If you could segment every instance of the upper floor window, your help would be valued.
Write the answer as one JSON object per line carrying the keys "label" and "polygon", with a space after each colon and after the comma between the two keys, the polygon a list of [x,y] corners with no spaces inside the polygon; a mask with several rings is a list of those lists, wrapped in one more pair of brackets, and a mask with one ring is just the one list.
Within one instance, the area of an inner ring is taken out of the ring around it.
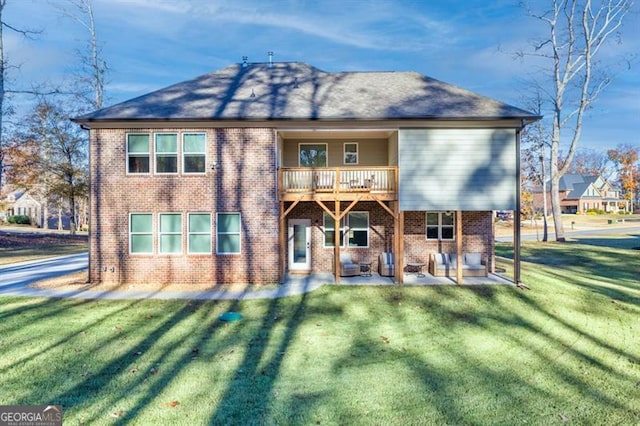
{"label": "upper floor window", "polygon": [[344,161],[343,159],[345,165],[358,165],[358,143],[344,143]]}
{"label": "upper floor window", "polygon": [[177,165],[178,151],[177,134],[173,133],[159,133],[155,135],[155,155],[156,165],[155,169],[156,173],[174,174],[178,172]]}
{"label": "upper floor window", "polygon": [[205,173],[206,161],[206,141],[204,133],[186,133],[182,135],[183,146],[182,144],[183,158],[183,173],[187,174],[192,173]]}
{"label": "upper floor window", "polygon": [[150,151],[149,134],[127,134],[127,173],[150,173]]}
{"label": "upper floor window", "polygon": [[299,146],[299,165],[302,167],[327,167],[327,144],[304,144],[300,143]]}
{"label": "upper floor window", "polygon": [[453,212],[426,212],[426,240],[454,240],[455,217]]}

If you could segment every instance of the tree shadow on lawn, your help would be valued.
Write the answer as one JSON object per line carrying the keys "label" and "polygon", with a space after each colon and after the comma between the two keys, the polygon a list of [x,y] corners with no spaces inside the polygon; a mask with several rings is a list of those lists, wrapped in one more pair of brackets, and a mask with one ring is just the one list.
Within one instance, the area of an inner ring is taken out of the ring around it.
{"label": "tree shadow on lawn", "polygon": [[[613,283],[623,289],[634,291],[640,290],[640,260],[638,251],[611,247],[611,245],[604,245],[604,240],[602,245],[589,245],[578,242],[548,243],[529,244],[523,247],[523,260],[530,264],[543,265],[558,268],[560,280],[565,276],[578,276],[594,278],[599,277],[605,282]],[[633,303],[637,303],[637,297],[626,295],[633,299]],[[601,291],[610,291],[609,287],[602,287]],[[626,297],[620,294],[615,295],[610,297]]]}
{"label": "tree shadow on lawn", "polygon": [[[481,423],[499,419],[512,421],[520,417],[523,421],[531,420],[535,414],[558,421],[558,412],[540,412],[540,400],[557,407],[570,406],[578,401],[586,406],[608,407],[623,412],[633,410],[630,405],[609,395],[583,375],[558,360],[562,357],[570,358],[572,363],[586,365],[619,382],[628,382],[639,378],[620,373],[591,355],[566,341],[566,334],[582,337],[617,356],[623,354],[634,357],[591,336],[587,329],[581,329],[550,313],[541,305],[519,290],[501,289],[494,292],[496,297],[488,300],[459,288],[430,289],[393,298],[397,309],[387,309],[379,314],[385,321],[377,321],[375,316],[362,316],[355,327],[360,330],[342,357],[337,357],[334,363],[335,376],[352,374],[352,370],[360,370],[355,379],[370,380],[366,374],[377,374],[376,381],[382,384],[400,381],[411,382],[414,388],[409,394],[398,393],[394,409],[397,413],[416,404],[422,405],[425,420],[435,423]],[[358,389],[362,394],[353,396],[362,400],[385,390],[371,383]],[[417,310],[433,314],[417,325],[413,313]],[[425,344],[412,346],[409,336],[422,335]],[[476,403],[488,408],[490,415],[476,413]],[[511,354],[513,363],[501,364],[505,360],[504,351]],[[565,393],[567,386],[574,390],[572,396]],[[475,344],[483,346],[482,350],[471,349]],[[375,410],[375,403],[371,406],[361,410]],[[554,383],[550,385],[544,382],[550,378]],[[369,372],[382,365],[376,373]],[[544,344],[539,340],[542,333]]]}
{"label": "tree shadow on lawn", "polygon": [[[88,302],[108,311],[46,348],[45,353],[70,342],[85,331],[104,326],[114,331],[101,340],[89,341],[72,363],[83,363],[83,358],[108,354],[105,362],[72,385],[56,391],[34,390],[18,402],[31,403],[45,399],[66,406],[80,423],[149,421],[149,410],[165,410],[169,417],[156,416],[161,424],[175,418],[185,422],[191,400],[207,406],[208,418],[189,419],[212,424],[284,423],[313,424],[323,412],[337,423],[371,422],[408,423],[419,421],[414,417],[403,418],[401,412],[420,413],[420,418],[442,423],[480,423],[500,419],[544,419],[558,422],[558,411],[571,410],[577,418],[581,406],[626,413],[633,409],[632,404],[600,387],[603,376],[614,386],[640,380],[632,369],[627,375],[614,367],[621,356],[639,365],[638,355],[592,334],[587,324],[579,325],[561,303],[547,308],[542,295],[509,287],[481,286],[393,287],[365,288],[331,286],[310,294],[292,298],[246,302],[253,304],[241,322],[226,324],[218,320],[219,313],[232,310],[243,312],[244,302],[140,301],[110,305],[110,301]],[[221,363],[230,368],[223,377],[199,377],[189,384],[190,400],[174,410],[165,391],[197,364],[206,366],[205,375],[214,373],[210,366]],[[36,314],[23,321],[52,319],[83,304],[77,301],[44,301],[27,308]],[[67,363],[53,364],[51,374],[62,377],[80,373]],[[289,358],[303,347],[311,357],[304,365]],[[20,309],[15,306],[4,318],[20,316]],[[284,380],[295,380],[296,386],[281,389]],[[611,313],[608,304],[598,311],[603,317]],[[577,366],[587,366],[592,373],[586,377]],[[552,277],[557,271],[545,267],[543,275]],[[224,383],[219,391],[212,390],[217,380]],[[187,338],[175,331],[188,328]],[[314,350],[324,353],[324,357],[313,358]],[[326,364],[327,370],[315,369],[317,363]],[[326,378],[312,375],[326,370]],[[113,330],[120,322],[124,330]],[[594,357],[593,350],[605,352]],[[541,401],[551,401],[541,408]]]}
{"label": "tree shadow on lawn", "polygon": [[[625,238],[621,238],[618,236],[613,236],[610,238],[582,237],[572,237],[571,240],[581,244],[590,245],[600,247],[607,247],[623,249],[640,250],[640,235],[632,234],[628,234]],[[635,254],[640,255],[640,252]]]}

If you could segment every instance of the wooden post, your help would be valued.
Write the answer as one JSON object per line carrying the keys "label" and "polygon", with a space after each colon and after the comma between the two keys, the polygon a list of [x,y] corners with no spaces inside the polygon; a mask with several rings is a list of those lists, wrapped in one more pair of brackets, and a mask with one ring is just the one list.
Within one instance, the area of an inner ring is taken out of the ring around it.
{"label": "wooden post", "polygon": [[396,262],[398,268],[399,278],[398,284],[404,284],[404,262],[405,258],[404,241],[404,212],[399,210],[398,215],[398,233],[397,237],[398,241],[398,249],[399,253]]}
{"label": "wooden post", "polygon": [[455,220],[456,242],[457,249],[456,250],[457,263],[456,268],[456,284],[463,284],[462,265],[463,267],[463,246],[462,223],[462,211],[455,211]]}
{"label": "wooden post", "polygon": [[334,231],[334,272],[336,285],[340,283],[340,221],[341,223],[340,214],[340,200],[335,200],[335,204]]}
{"label": "wooden post", "polygon": [[286,219],[284,207],[285,203],[282,201],[279,202],[280,207],[279,222],[279,233],[280,255],[280,263],[279,267],[280,283],[284,283],[285,279],[285,275],[287,258],[287,243],[286,234],[287,232]]}

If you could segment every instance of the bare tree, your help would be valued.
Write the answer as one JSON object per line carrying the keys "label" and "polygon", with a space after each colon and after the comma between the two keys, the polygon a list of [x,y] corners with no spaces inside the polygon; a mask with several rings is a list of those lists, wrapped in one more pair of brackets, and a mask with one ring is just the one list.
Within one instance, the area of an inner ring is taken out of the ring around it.
{"label": "bare tree", "polygon": [[58,5],[57,6],[64,16],[78,23],[88,32],[88,38],[86,50],[78,50],[78,55],[80,58],[83,69],[80,78],[84,90],[80,90],[79,96],[89,104],[92,109],[101,109],[104,101],[104,91],[105,79],[108,68],[106,62],[102,57],[102,49],[98,39],[92,0],[67,0],[70,6]]}
{"label": "bare tree", "polygon": [[6,155],[5,130],[5,115],[7,111],[6,97],[8,93],[33,93],[33,91],[17,91],[7,89],[6,84],[7,71],[9,67],[5,59],[3,32],[5,28],[12,31],[20,34],[25,37],[29,38],[39,33],[39,31],[20,29],[5,22],[3,16],[3,12],[8,0],[0,0],[0,191],[3,186],[3,178]]}
{"label": "bare tree", "polygon": [[[536,13],[529,9],[527,14],[543,23],[548,28],[548,36],[533,43],[534,51],[518,52],[522,56],[533,56],[551,66],[541,71],[546,81],[539,82],[538,90],[545,92],[550,101],[552,118],[551,129],[550,164],[551,201],[557,241],[565,241],[560,205],[559,190],[560,179],[568,170],[576,152],[581,135],[585,113],[611,81],[604,68],[606,64],[597,60],[607,48],[609,40],[615,37],[632,5],[633,0],[551,0],[551,9],[543,13]],[[569,143],[568,153],[564,165],[559,166],[561,137],[568,135]]]}

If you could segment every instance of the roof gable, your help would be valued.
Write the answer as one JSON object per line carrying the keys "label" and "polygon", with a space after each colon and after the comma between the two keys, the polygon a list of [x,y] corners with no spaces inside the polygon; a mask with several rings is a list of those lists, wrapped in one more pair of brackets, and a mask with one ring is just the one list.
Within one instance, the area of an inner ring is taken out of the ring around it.
{"label": "roof gable", "polygon": [[538,117],[526,111],[413,72],[350,72],[328,73],[304,63],[234,65],[76,118],[77,122],[144,120],[340,120],[435,119],[483,120],[488,119],[521,119],[534,120]]}

